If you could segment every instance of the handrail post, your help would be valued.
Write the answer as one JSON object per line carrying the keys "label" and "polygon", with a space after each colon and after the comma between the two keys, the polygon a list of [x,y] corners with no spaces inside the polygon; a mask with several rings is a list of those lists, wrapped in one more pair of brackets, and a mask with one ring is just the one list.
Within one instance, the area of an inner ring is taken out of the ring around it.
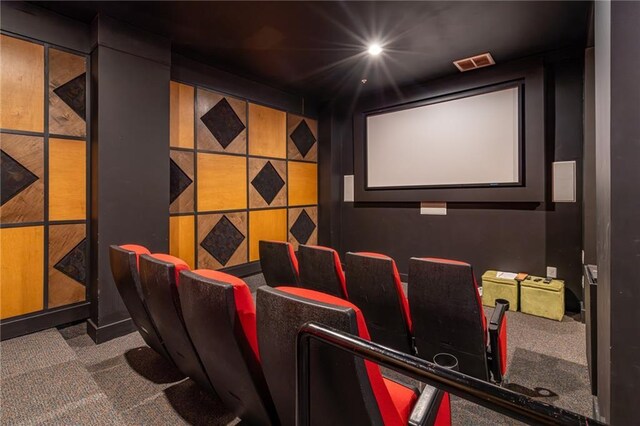
{"label": "handrail post", "polygon": [[299,332],[297,336],[296,378],[296,426],[310,426],[310,345],[311,335],[303,332]]}

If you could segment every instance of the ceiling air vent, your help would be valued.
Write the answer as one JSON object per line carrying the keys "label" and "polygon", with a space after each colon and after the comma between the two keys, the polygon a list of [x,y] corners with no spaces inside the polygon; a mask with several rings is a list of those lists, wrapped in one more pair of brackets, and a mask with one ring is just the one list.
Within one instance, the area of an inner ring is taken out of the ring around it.
{"label": "ceiling air vent", "polygon": [[463,72],[492,65],[496,64],[490,53],[486,53],[472,57],[461,59],[453,62],[456,67],[462,72]]}

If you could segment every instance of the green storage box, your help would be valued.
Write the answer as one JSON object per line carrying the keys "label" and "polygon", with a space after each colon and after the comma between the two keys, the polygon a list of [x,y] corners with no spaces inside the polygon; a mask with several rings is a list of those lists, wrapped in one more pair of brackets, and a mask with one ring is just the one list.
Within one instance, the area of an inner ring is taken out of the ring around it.
{"label": "green storage box", "polygon": [[494,307],[496,299],[506,299],[509,303],[509,310],[514,311],[518,311],[518,284],[515,279],[497,278],[498,271],[488,270],[482,276],[482,305]]}
{"label": "green storage box", "polygon": [[530,279],[525,279],[521,284],[521,312],[551,319],[561,321],[565,312],[565,302],[564,281],[560,280],[554,279],[549,283],[545,284],[542,277],[537,283],[535,279],[541,278],[531,276]]}

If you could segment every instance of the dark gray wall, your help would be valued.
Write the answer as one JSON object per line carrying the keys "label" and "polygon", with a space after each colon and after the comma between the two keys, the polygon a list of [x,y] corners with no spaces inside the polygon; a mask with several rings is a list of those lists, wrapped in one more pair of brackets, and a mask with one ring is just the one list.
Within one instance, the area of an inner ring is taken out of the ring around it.
{"label": "dark gray wall", "polygon": [[637,406],[640,384],[640,280],[640,187],[640,169],[637,164],[640,157],[640,88],[637,71],[640,67],[640,2],[596,2],[596,152],[598,283],[598,395],[601,412],[611,425],[640,424],[640,412]]}
{"label": "dark gray wall", "polygon": [[[420,216],[418,203],[341,203],[339,214],[334,213],[328,201],[342,200],[342,187],[327,185],[328,198],[321,197],[322,206],[321,213],[339,217],[338,225],[332,222],[332,229],[340,227],[338,247],[342,253],[355,250],[367,250],[383,252],[395,258],[401,272],[406,272],[408,260],[411,256],[433,256],[448,257],[467,261],[473,264],[478,277],[486,269],[498,269],[512,271],[526,271],[533,274],[546,275],[546,265],[556,266],[560,277],[567,281],[567,308],[577,311],[581,297],[582,193],[581,179],[578,183],[578,202],[566,204],[542,203],[449,203],[447,216]],[[582,141],[583,51],[561,52],[545,59],[547,90],[545,128],[547,161],[577,160],[580,175],[582,155]],[[340,165],[340,183],[343,175],[353,174],[354,160],[352,114],[358,111],[358,105],[350,110],[351,99],[342,99],[325,108],[331,111],[327,132],[332,132],[330,166],[320,165],[327,174],[336,163]],[[423,88],[402,88],[412,98],[419,97]],[[321,229],[321,241],[336,241],[326,231]],[[394,99],[385,96],[378,107],[393,105]],[[340,155],[334,152],[341,148]],[[548,184],[549,173],[546,169]]]}
{"label": "dark gray wall", "polygon": [[99,16],[93,23],[94,45],[91,57],[93,97],[91,123],[92,148],[91,207],[92,282],[91,293],[93,302],[91,316],[88,322],[88,332],[97,343],[133,330],[133,325],[113,281],[109,263],[109,245],[135,243],[146,246],[153,252],[168,252],[169,158],[169,113],[170,45],[168,40],[123,25],[108,18]]}

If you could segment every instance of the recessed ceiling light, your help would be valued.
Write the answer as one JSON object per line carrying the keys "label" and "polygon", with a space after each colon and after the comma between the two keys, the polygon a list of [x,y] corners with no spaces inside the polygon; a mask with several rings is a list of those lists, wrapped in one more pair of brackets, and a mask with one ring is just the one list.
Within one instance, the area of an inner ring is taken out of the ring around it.
{"label": "recessed ceiling light", "polygon": [[361,80],[362,84],[366,84],[368,80],[365,78]]}
{"label": "recessed ceiling light", "polygon": [[373,56],[375,56],[379,55],[382,51],[383,50],[381,46],[379,44],[375,43],[372,44],[368,46],[368,53]]}

